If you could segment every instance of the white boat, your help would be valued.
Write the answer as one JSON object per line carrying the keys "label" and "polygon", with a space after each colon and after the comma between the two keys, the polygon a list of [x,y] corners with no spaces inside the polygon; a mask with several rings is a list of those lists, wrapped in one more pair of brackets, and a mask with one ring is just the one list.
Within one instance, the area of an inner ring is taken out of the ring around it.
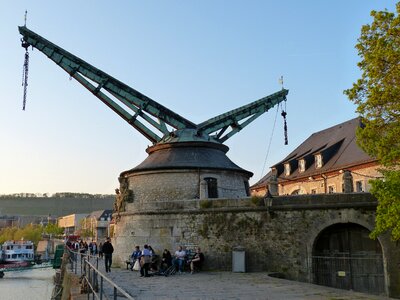
{"label": "white boat", "polygon": [[35,258],[34,251],[34,244],[30,241],[20,240],[18,241],[7,241],[2,244],[1,249],[1,258],[0,260],[4,263],[27,262],[33,262]]}

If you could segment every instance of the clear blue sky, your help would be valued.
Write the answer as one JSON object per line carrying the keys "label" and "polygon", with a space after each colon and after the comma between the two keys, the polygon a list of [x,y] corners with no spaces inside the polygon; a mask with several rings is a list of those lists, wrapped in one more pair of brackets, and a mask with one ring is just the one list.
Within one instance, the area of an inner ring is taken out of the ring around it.
{"label": "clear blue sky", "polygon": [[362,25],[371,22],[370,10],[394,10],[396,1],[345,0],[329,1],[243,1],[73,1],[62,2],[46,1],[0,1],[0,82],[1,86],[0,107],[0,194],[23,192],[42,193],[64,192],[113,193],[118,184],[118,177],[121,172],[134,167],[146,158],[145,148],[151,143],[108,108],[39,51],[30,52],[29,84],[26,111],[22,111],[22,88],[21,84],[24,50],[21,46],[17,26],[24,23],[24,11],[28,10],[28,28],[145,94],[195,123],[200,122],[280,90],[278,79],[283,74],[285,88],[289,89],[287,105],[289,137],[289,146],[284,146],[282,117],[278,116],[271,147],[263,174],[262,172],[276,112],[275,107],[226,142],[230,149],[228,155],[236,164],[254,173],[251,184],[259,180],[274,163],[282,159],[312,133],[356,117],[355,107],[342,93],[361,75],[356,65],[359,59],[354,48]]}

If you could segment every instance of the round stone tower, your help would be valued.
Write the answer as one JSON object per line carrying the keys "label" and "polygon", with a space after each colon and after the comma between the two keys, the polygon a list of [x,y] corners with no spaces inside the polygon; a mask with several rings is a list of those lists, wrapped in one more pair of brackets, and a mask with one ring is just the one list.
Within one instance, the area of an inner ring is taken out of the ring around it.
{"label": "round stone tower", "polygon": [[128,181],[128,187],[133,193],[131,201],[144,205],[153,202],[211,198],[235,198],[248,196],[248,181],[252,174],[233,163],[226,155],[228,147],[222,144],[206,142],[183,142],[177,143],[158,144],[147,149],[148,156],[141,164],[134,168],[120,174],[121,181]]}
{"label": "round stone tower", "polygon": [[249,178],[254,174],[241,168],[232,162],[226,155],[229,148],[223,144],[198,140],[187,142],[170,139],[168,142],[160,143],[150,147],[146,150],[149,155],[143,162],[134,168],[121,173],[119,178],[120,184],[120,190],[116,198],[114,219],[115,223],[114,243],[116,244],[115,257],[115,262],[121,264],[132,251],[135,245],[150,244],[159,254],[165,248],[172,250],[178,245],[183,243],[182,239],[180,211],[186,209],[199,209],[201,200],[211,201],[216,198],[238,199],[249,196]]}

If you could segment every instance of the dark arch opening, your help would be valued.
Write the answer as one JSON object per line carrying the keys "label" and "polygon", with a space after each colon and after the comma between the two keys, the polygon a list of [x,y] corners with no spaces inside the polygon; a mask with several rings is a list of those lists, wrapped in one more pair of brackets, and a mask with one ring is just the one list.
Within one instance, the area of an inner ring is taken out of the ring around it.
{"label": "dark arch opening", "polygon": [[314,243],[312,260],[313,268],[313,279],[314,283],[327,286],[344,289],[351,289],[357,291],[376,294],[384,294],[384,275],[382,251],[380,243],[369,238],[370,231],[364,227],[360,225],[352,223],[339,223],[328,227],[323,230],[316,239]]}

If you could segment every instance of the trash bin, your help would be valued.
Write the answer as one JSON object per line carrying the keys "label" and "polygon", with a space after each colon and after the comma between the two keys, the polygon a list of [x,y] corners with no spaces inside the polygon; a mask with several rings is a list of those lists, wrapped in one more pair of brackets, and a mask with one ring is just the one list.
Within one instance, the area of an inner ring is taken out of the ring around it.
{"label": "trash bin", "polygon": [[238,247],[233,248],[232,255],[232,272],[246,272],[245,267],[245,249],[242,247],[238,246]]}

